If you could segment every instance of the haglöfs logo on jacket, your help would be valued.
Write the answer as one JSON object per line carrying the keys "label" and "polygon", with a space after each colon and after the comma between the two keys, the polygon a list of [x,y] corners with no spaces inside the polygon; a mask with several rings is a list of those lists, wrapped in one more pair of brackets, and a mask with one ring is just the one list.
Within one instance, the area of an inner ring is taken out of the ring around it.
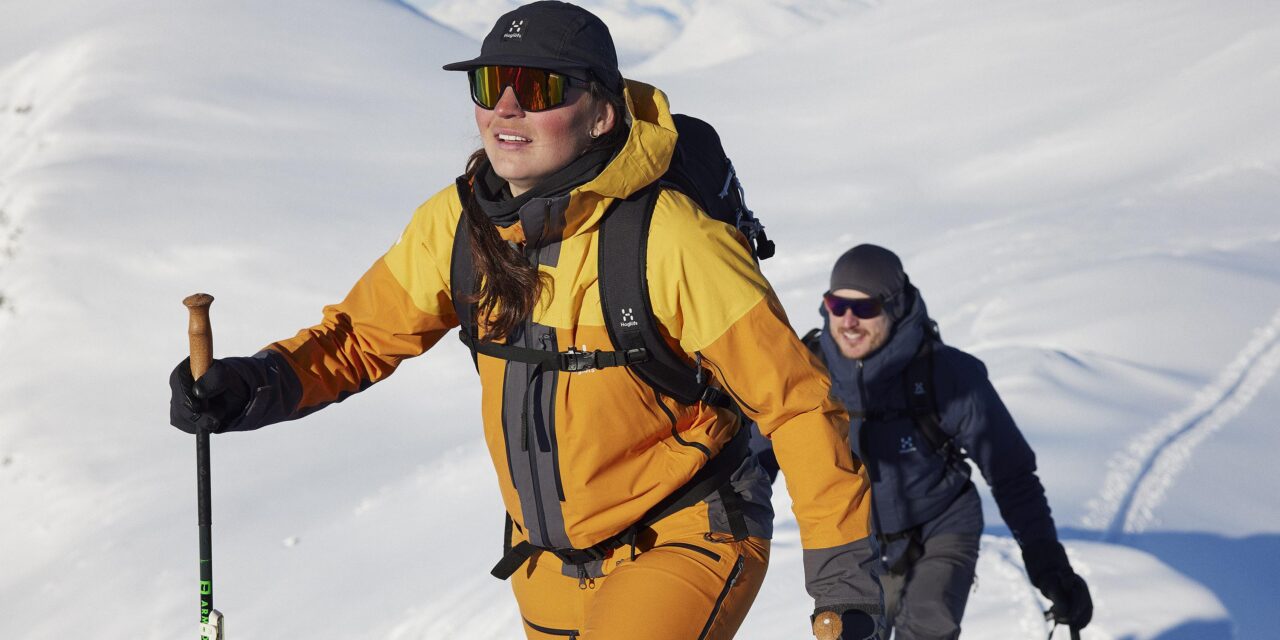
{"label": "hagl\u00f6fs logo on jacket", "polygon": [[513,20],[511,25],[503,36],[504,39],[522,39],[522,34],[525,20],[522,19],[518,20]]}
{"label": "hagl\u00f6fs logo on jacket", "polygon": [[900,438],[900,444],[899,453],[902,454],[909,453],[917,451],[913,436],[905,436]]}

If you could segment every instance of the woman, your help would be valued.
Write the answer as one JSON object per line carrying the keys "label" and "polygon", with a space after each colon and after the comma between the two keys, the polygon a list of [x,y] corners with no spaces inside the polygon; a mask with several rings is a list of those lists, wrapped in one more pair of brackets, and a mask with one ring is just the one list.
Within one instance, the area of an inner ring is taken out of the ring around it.
{"label": "woman", "polygon": [[[565,2],[535,2],[504,15],[484,41],[480,57],[444,67],[467,72],[483,149],[472,155],[464,176],[420,206],[399,241],[363,276],[343,302],[326,308],[322,322],[249,358],[222,358],[195,385],[183,364],[173,373],[172,423],[185,430],[245,430],[300,417],[385,379],[404,359],[422,354],[465,317],[477,318],[471,342],[482,384],[485,433],[509,517],[505,555],[494,574],[510,577],[529,638],[731,638],[760,588],[767,564],[772,516],[767,476],[744,450],[740,413],[707,401],[684,406],[655,392],[623,366],[571,374],[502,358],[504,345],[546,351],[611,350],[596,287],[598,225],[611,204],[658,180],[670,162],[676,135],[664,96],[653,87],[621,79],[609,30],[595,15]],[[646,270],[654,315],[677,350],[702,365],[715,385],[738,396],[738,405],[773,441],[788,480],[806,549],[806,570],[817,610],[844,614],[847,639],[871,635],[880,606],[879,586],[856,563],[869,553],[867,480],[846,445],[845,415],[828,397],[828,382],[787,324],[779,304],[735,230],[702,214],[687,197],[664,189],[653,213]],[[452,294],[455,249],[470,256],[474,296]]]}

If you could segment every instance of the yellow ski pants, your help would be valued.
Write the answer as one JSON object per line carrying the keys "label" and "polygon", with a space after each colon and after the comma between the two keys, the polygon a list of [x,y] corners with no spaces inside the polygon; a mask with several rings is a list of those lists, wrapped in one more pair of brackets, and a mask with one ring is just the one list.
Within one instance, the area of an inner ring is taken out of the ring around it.
{"label": "yellow ski pants", "polygon": [[633,561],[630,545],[615,550],[604,560],[603,577],[586,580],[562,574],[562,562],[551,553],[537,553],[510,578],[529,640],[728,640],[735,635],[762,584],[768,563],[769,540],[753,537],[734,542],[728,534],[709,534],[706,504],[697,504],[669,516],[639,535]]}

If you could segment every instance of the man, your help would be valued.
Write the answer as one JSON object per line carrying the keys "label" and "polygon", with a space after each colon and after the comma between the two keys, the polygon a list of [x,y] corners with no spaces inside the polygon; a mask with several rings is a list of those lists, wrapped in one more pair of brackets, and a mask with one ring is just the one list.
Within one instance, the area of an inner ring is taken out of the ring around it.
{"label": "man", "polygon": [[[983,523],[981,504],[964,458],[973,461],[989,484],[1003,519],[1020,545],[1031,582],[1053,603],[1052,613],[1056,621],[1081,629],[1091,620],[1092,604],[1087,584],[1073,570],[1058,539],[1043,487],[1035,474],[1035,457],[989,380],[984,366],[977,358],[942,343],[919,291],[911,285],[897,255],[882,247],[866,244],[849,249],[835,264],[822,308],[826,331],[813,330],[805,341],[831,371],[832,393],[851,411],[850,442],[855,455],[866,463],[872,481],[873,523],[881,548],[879,574],[884,591],[887,621],[899,640],[958,638],[960,623],[974,577]],[[771,452],[764,450],[759,457],[768,465]]]}

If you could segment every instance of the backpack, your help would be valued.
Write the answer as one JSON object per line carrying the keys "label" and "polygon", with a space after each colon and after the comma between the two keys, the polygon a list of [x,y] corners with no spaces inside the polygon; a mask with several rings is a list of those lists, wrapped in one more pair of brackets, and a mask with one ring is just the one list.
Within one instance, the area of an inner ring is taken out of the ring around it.
{"label": "backpack", "polygon": [[[451,260],[451,296],[461,328],[459,337],[470,349],[475,362],[478,353],[552,370],[575,372],[625,365],[654,390],[686,405],[704,402],[742,414],[734,399],[709,383],[699,355],[692,366],[667,344],[653,315],[648,292],[646,259],[649,226],[660,190],[664,187],[683,192],[713,218],[736,227],[746,238],[756,261],[773,256],[775,248],[745,202],[741,185],[713,126],[690,116],[673,115],[678,135],[671,164],[663,176],[625,199],[614,202],[604,216],[599,233],[599,291],[605,323],[615,351],[551,351],[479,341],[475,303],[462,303],[474,294],[476,285],[465,218],[459,220]],[[734,539],[741,540],[748,536],[742,500],[728,480],[749,455],[749,429],[743,428],[691,479],[622,532],[587,549],[546,549],[567,564],[579,565],[602,559],[608,551],[630,543],[634,554],[636,537],[642,529],[717,492],[725,507]],[[506,580],[538,549],[527,541],[511,546],[512,521],[508,513],[503,558],[490,573]],[[471,186],[459,179],[460,197]]]}
{"label": "backpack", "polygon": [[[776,247],[765,234],[763,225],[746,205],[742,186],[714,128],[704,121],[682,114],[673,114],[678,136],[670,167],[660,179],[612,205],[601,224],[599,243],[599,290],[606,326],[616,351],[577,351],[551,352],[479,341],[473,305],[454,303],[462,329],[459,336],[473,352],[503,359],[540,365],[546,369],[572,372],[626,365],[655,390],[684,404],[706,402],[728,408],[735,404],[719,389],[709,386],[699,360],[691,367],[682,356],[675,353],[662,337],[650,303],[646,274],[646,260],[649,225],[658,195],[663,187],[675,189],[689,197],[713,218],[737,228],[746,238],[756,261],[773,256]],[[464,300],[476,289],[468,244],[465,221],[460,219],[451,264],[452,300]]]}

